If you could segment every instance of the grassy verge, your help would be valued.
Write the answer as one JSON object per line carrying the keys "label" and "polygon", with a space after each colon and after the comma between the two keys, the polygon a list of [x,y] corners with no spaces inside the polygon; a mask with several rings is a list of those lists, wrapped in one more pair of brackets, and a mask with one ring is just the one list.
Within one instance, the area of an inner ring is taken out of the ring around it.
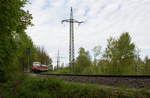
{"label": "grassy verge", "polygon": [[21,80],[16,81],[12,83],[12,82],[7,83],[2,85],[2,96],[5,98],[149,98],[150,96],[150,95],[149,91],[145,89],[139,90],[131,90],[123,88],[119,88],[113,89],[115,88],[109,88],[102,86],[91,84],[84,84],[67,82],[61,79],[51,78],[45,78],[33,77],[25,76],[25,78]]}

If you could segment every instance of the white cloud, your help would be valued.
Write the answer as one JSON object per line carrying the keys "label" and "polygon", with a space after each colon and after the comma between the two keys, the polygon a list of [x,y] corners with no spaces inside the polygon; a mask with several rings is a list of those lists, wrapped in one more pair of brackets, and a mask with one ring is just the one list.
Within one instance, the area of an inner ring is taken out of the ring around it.
{"label": "white cloud", "polygon": [[44,46],[51,57],[56,57],[58,48],[60,50],[60,54],[64,57],[68,57],[69,30],[69,26],[67,23],[63,24],[61,24],[61,20],[69,18],[70,12],[70,6],[73,6],[74,16],[77,20],[83,20],[86,22],[79,26],[75,26],[75,46],[76,56],[77,54],[78,48],[82,46],[86,48],[87,50],[91,50],[95,45],[100,45],[104,48],[105,48],[107,43],[107,39],[111,36],[116,37],[116,38],[123,32],[129,32],[132,37],[133,42],[135,43],[137,47],[144,51],[145,52],[141,52],[142,56],[145,56],[146,54],[150,56],[150,52],[147,50],[150,50],[150,46],[149,44],[150,40],[149,35],[150,37],[150,27],[149,29],[150,21],[150,0],[31,0],[31,5],[27,5],[26,9],[28,9],[33,16],[33,22],[35,26],[31,27],[27,30],[28,34],[33,40],[35,44]]}

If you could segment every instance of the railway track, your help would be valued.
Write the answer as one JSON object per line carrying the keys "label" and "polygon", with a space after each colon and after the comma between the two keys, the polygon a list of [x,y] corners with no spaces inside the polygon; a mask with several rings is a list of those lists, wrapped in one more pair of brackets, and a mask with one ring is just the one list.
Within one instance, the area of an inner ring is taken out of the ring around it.
{"label": "railway track", "polygon": [[117,87],[118,87],[122,86],[120,87],[135,88],[145,88],[150,89],[150,76],[148,75],[83,75],[67,74],[53,74],[41,73],[37,73],[39,74],[34,74],[34,76],[37,75],[35,76],[48,77],[55,77],[63,79],[69,81],[84,83],[90,83],[102,85]]}
{"label": "railway track", "polygon": [[91,75],[77,74],[53,74],[41,73],[37,73],[40,75],[44,75],[57,76],[73,76],[86,77],[111,77],[124,78],[150,78],[150,75]]}

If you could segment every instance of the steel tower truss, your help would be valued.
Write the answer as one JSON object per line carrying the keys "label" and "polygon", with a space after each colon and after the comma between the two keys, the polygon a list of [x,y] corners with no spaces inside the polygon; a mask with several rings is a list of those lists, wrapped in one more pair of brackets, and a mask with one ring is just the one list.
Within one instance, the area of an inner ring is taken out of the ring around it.
{"label": "steel tower truss", "polygon": [[74,71],[74,65],[75,57],[74,53],[75,55],[74,44],[74,23],[78,23],[79,24],[83,23],[83,21],[78,21],[74,19],[73,18],[73,13],[72,8],[71,6],[70,19],[63,20],[61,21],[62,23],[65,22],[69,22],[69,26],[70,24],[69,29],[70,32],[69,37],[69,62],[70,70],[73,71]]}

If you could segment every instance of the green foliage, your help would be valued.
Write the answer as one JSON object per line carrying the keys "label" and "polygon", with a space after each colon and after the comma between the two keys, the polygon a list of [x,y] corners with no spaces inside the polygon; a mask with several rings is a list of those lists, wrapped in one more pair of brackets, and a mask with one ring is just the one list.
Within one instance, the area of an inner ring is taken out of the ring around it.
{"label": "green foliage", "polygon": [[28,25],[32,25],[31,22],[32,17],[31,16],[28,12],[23,10],[22,8],[27,2],[27,0],[1,0],[0,3],[0,55],[1,53],[0,60],[0,82],[4,82],[11,78],[11,74],[13,73],[15,77],[15,73],[17,73],[19,69],[18,54],[19,50],[15,39],[17,35],[19,35],[24,32],[24,31]]}
{"label": "green foliage", "polygon": [[98,74],[99,70],[96,66],[91,66],[84,68],[84,70],[80,73],[83,74],[90,74],[88,75],[93,74]]}
{"label": "green foliage", "polygon": [[69,67],[58,67],[60,68],[56,69],[52,72],[49,73],[60,74],[67,74],[71,73],[69,69]]}
{"label": "green foliage", "polygon": [[94,53],[94,66],[97,66],[97,55],[98,57],[101,53],[101,46],[95,46],[92,50]]}
{"label": "green foliage", "polygon": [[75,65],[75,73],[80,73],[86,68],[91,66],[91,62],[90,58],[89,53],[85,51],[85,49],[81,47],[79,50],[79,55],[76,60]]}
{"label": "green foliage", "polygon": [[148,74],[149,76],[150,72],[150,59],[146,56],[144,60],[143,70],[141,71],[145,74]]}
{"label": "green foliage", "polygon": [[145,89],[139,90],[133,90],[122,88],[114,88],[102,86],[91,84],[84,84],[69,82],[67,82],[61,79],[51,78],[46,78],[30,77],[26,77],[23,79],[21,79],[14,83],[7,84],[3,84],[2,89],[2,97],[7,98],[46,98],[149,98],[150,96],[150,95],[149,91]]}
{"label": "green foliage", "polygon": [[131,67],[134,63],[135,53],[135,47],[134,43],[131,42],[131,38],[128,33],[123,33],[118,40],[116,40],[112,38],[111,37],[108,41],[108,44],[104,54],[103,57],[107,62],[110,62],[107,64],[110,64],[106,67],[108,67],[108,73],[113,74],[124,74],[134,70],[131,69]]}
{"label": "green foliage", "polygon": [[15,39],[17,44],[18,51],[17,52],[18,59],[20,67],[20,70],[24,71],[25,69],[26,67],[27,69],[28,61],[27,48],[31,48],[30,49],[29,62],[30,60],[29,64],[32,65],[32,62],[36,60],[37,56],[36,53],[36,49],[35,49],[32,41],[29,36],[27,36],[25,32],[22,33],[17,35]]}
{"label": "green foliage", "polygon": [[[117,39],[110,37],[107,41],[107,48],[106,46],[104,53],[102,53],[102,57],[99,59],[95,58],[101,54],[101,47],[99,46],[95,46],[92,50],[94,54],[94,60],[92,61],[90,56],[89,51],[85,51],[85,49],[81,47],[79,50],[79,55],[76,59],[75,64],[75,69],[74,74],[111,74],[130,75],[142,75],[144,74],[149,75],[150,73],[150,60],[147,56],[143,61],[140,57],[139,53],[139,49],[136,48],[134,43],[131,40],[131,38],[128,32],[124,32],[126,33],[122,33],[118,39]],[[60,72],[56,71],[56,73],[60,73],[64,71],[63,70],[62,68]]]}
{"label": "green foliage", "polygon": [[[19,73],[25,69],[23,68],[27,68],[28,63],[27,62],[28,55],[27,54],[27,48],[30,48],[30,52],[29,61],[30,67],[31,69],[32,62],[35,61],[42,61],[38,58],[42,55],[38,55],[44,53],[44,55],[46,58],[42,58],[48,61],[50,62],[45,62],[51,64],[52,61],[51,60],[45,52],[46,51],[40,51],[37,49],[35,47],[30,37],[28,36],[27,35],[25,31],[27,27],[28,26],[32,26],[31,20],[32,18],[31,14],[27,11],[26,12],[23,8],[26,3],[28,3],[28,0],[0,0],[0,56],[1,54],[0,59],[0,82],[5,82],[11,79],[15,79],[17,75],[18,76],[22,73]],[[41,56],[43,57],[43,55]]]}
{"label": "green foliage", "polygon": [[37,55],[37,60],[43,64],[47,64],[48,65],[52,63],[52,61],[48,54],[45,52],[44,47],[36,47]]}
{"label": "green foliage", "polygon": [[0,28],[1,26],[0,30],[1,32],[0,34],[5,34],[9,36],[12,36],[17,33],[22,33],[19,31],[25,30],[28,25],[31,25],[31,18],[32,18],[28,11],[25,11],[22,9],[27,2],[27,0],[10,0],[12,1],[6,0],[1,0],[0,3]]}

